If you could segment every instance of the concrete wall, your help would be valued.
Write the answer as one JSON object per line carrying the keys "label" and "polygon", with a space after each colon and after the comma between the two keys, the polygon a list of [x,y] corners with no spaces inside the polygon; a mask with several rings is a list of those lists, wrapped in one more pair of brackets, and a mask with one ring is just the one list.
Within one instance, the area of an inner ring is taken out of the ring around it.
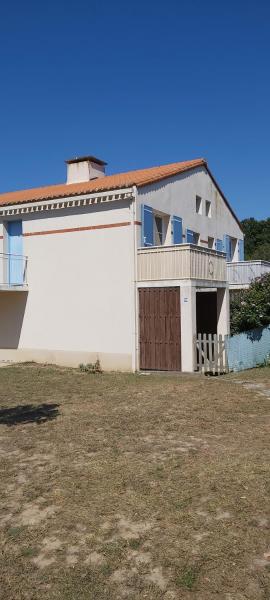
{"label": "concrete wall", "polygon": [[[131,206],[126,200],[88,207],[36,213],[23,216],[23,251],[28,257],[28,277],[29,293],[0,291],[0,359],[31,360],[41,360],[76,365],[80,362],[92,361],[99,357],[104,368],[131,370],[133,364],[135,327],[134,290],[134,235],[132,221]],[[3,223],[0,232],[3,236],[1,252],[6,242]],[[82,227],[95,227],[84,231]],[[63,231],[70,229],[77,231]]]}
{"label": "concrete wall", "polygon": [[[137,219],[141,219],[141,204],[146,204],[161,212],[181,217],[183,221],[183,233],[185,234],[186,228],[190,229],[200,234],[200,245],[207,246],[208,240],[208,236],[217,239],[223,239],[223,235],[227,234],[234,238],[243,239],[243,234],[238,224],[211,179],[208,173],[204,167],[200,167],[190,172],[183,173],[173,178],[167,179],[155,184],[138,189]],[[202,214],[196,214],[196,194],[202,198]],[[211,201],[211,216],[210,218],[205,215],[205,206],[206,200]],[[171,244],[170,225],[166,237],[166,244]],[[141,232],[138,230],[138,246],[141,246]],[[233,260],[238,260],[238,252],[236,247]]]}
{"label": "concrete wall", "polygon": [[263,363],[270,360],[270,326],[256,329],[227,338],[226,343],[228,358],[229,369],[233,371],[241,371],[241,370],[253,368]]}

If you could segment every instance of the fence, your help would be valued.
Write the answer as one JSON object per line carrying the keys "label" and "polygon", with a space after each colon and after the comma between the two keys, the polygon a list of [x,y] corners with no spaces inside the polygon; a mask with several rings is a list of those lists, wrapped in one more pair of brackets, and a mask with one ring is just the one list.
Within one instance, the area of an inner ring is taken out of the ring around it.
{"label": "fence", "polygon": [[195,358],[196,370],[203,373],[222,374],[228,372],[228,365],[226,348],[224,336],[215,334],[199,334],[195,339]]}
{"label": "fence", "polygon": [[263,328],[258,328],[229,337],[225,340],[226,352],[228,360],[229,371],[240,371],[246,369],[253,368],[259,365],[270,361],[270,326]]}
{"label": "fence", "polygon": [[249,287],[250,283],[256,278],[261,277],[263,274],[270,273],[270,262],[268,261],[257,260],[253,261],[231,262],[227,263],[227,277],[229,284],[230,289],[241,289],[244,287]]}

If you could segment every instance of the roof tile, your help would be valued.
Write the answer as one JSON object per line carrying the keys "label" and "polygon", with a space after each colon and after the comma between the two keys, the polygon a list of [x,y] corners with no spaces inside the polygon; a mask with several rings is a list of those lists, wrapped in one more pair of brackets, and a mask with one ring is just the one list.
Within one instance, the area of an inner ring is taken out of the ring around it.
{"label": "roof tile", "polygon": [[145,169],[137,170],[106,176],[86,182],[66,184],[60,184],[11,192],[0,194],[0,205],[20,204],[22,203],[54,199],[105,191],[127,188],[134,185],[140,187],[171,177],[199,166],[208,165],[204,159],[200,158],[194,160],[169,164]]}

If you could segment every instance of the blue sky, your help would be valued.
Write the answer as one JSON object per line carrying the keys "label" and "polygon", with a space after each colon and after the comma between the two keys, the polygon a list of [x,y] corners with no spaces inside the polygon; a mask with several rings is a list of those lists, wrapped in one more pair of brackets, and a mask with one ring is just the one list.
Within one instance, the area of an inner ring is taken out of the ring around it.
{"label": "blue sky", "polygon": [[206,158],[213,173],[240,218],[250,217],[265,218],[270,214],[269,160],[270,156],[270,79],[269,74],[270,52],[270,4],[265,1],[203,1],[181,2],[173,0],[88,1],[20,2],[2,2],[0,26],[0,161],[0,190],[5,191],[65,181],[64,159],[83,154],[93,154],[107,161],[109,173],[201,157]]}

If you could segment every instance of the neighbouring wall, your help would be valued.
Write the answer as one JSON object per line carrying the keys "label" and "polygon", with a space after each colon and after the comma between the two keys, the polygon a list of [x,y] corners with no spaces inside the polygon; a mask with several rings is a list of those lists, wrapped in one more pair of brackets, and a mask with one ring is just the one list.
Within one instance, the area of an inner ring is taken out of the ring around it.
{"label": "neighbouring wall", "polygon": [[227,349],[229,370],[234,371],[239,371],[252,368],[264,363],[265,361],[270,360],[270,326],[267,327],[255,329],[227,338],[226,343]]}

